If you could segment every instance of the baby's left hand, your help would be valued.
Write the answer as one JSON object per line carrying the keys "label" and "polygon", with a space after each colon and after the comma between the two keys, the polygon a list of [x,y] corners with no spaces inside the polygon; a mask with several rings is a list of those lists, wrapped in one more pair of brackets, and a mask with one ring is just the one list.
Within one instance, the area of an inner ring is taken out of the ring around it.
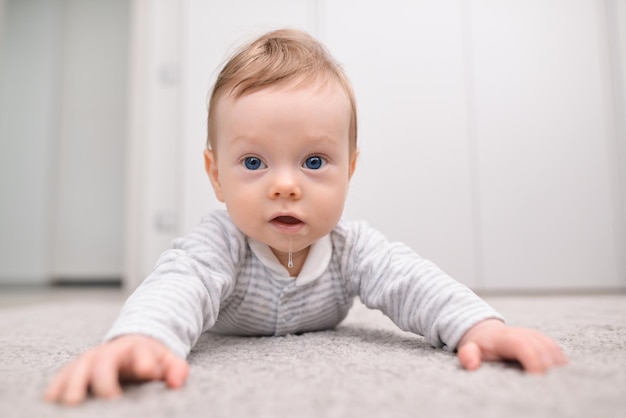
{"label": "baby's left hand", "polygon": [[551,368],[567,364],[568,359],[556,342],[537,331],[531,329],[510,327],[498,320],[490,319],[479,323],[466,332],[458,346],[458,357],[461,364],[465,369],[474,370],[478,368],[482,361],[497,361],[506,360],[519,362],[526,371],[532,373],[543,373]]}

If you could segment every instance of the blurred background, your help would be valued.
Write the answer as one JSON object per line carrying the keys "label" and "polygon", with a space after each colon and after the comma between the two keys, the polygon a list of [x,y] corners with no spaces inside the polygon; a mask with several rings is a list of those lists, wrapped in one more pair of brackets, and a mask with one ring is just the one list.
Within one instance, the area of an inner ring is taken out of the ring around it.
{"label": "blurred background", "polygon": [[342,0],[228,0],[0,0],[0,287],[101,284],[132,290],[150,271],[160,252],[169,247],[172,239],[189,231],[207,211],[219,208],[204,172],[202,152],[205,142],[207,95],[219,67],[236,46],[267,30],[286,26],[304,29],[321,40],[344,67],[354,85],[358,101],[360,158],[345,212],[347,219],[365,219],[393,240],[403,241],[478,292],[614,292],[626,290],[626,1],[620,0]]}

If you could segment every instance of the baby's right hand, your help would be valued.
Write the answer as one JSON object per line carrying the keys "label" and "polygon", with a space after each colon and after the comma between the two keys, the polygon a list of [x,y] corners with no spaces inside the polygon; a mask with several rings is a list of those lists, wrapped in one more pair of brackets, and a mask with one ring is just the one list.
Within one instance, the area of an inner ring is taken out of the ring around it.
{"label": "baby's right hand", "polygon": [[178,388],[185,383],[189,371],[187,362],[173,354],[163,344],[152,338],[141,335],[126,335],[103,344],[80,355],[77,359],[60,370],[48,386],[45,395],[47,401],[73,405],[82,402],[87,396],[89,388],[95,397],[110,398],[119,396],[122,392],[119,379],[144,381],[155,380],[164,380],[170,388]]}

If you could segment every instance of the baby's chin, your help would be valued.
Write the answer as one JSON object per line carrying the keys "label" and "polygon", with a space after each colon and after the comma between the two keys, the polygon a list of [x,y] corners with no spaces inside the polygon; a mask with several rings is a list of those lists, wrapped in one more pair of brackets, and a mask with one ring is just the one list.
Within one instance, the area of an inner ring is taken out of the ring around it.
{"label": "baby's chin", "polygon": [[277,251],[283,253],[289,253],[290,251],[294,253],[307,249],[314,243],[322,237],[319,236],[308,229],[303,231],[296,233],[286,233],[284,234],[276,232],[271,233],[266,236],[257,236],[259,237],[252,236],[252,238],[269,246],[273,251]]}
{"label": "baby's chin", "polygon": [[295,233],[282,233],[271,228],[263,230],[255,230],[248,234],[246,230],[241,229],[245,235],[253,239],[270,247],[274,253],[287,254],[291,252],[294,254],[307,250],[316,242],[330,233],[330,230],[327,231],[321,228],[313,228],[309,225]]}
{"label": "baby's chin", "polygon": [[286,254],[290,253],[298,253],[302,251],[308,250],[313,243],[308,240],[304,241],[298,240],[297,236],[285,236],[285,242],[265,242],[272,250],[273,252],[278,253]]}

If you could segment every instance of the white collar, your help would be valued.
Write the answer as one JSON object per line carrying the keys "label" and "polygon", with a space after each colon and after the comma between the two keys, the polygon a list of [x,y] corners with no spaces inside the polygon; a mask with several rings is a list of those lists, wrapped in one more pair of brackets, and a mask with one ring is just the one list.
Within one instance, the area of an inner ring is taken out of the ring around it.
{"label": "white collar", "polygon": [[[300,274],[296,277],[295,282],[296,286],[301,286],[312,282],[321,276],[328,266],[332,255],[332,244],[330,235],[326,235],[312,244]],[[251,249],[255,256],[260,260],[262,264],[276,273],[286,278],[290,277],[288,270],[281,264],[268,245],[248,237],[248,242]]]}

